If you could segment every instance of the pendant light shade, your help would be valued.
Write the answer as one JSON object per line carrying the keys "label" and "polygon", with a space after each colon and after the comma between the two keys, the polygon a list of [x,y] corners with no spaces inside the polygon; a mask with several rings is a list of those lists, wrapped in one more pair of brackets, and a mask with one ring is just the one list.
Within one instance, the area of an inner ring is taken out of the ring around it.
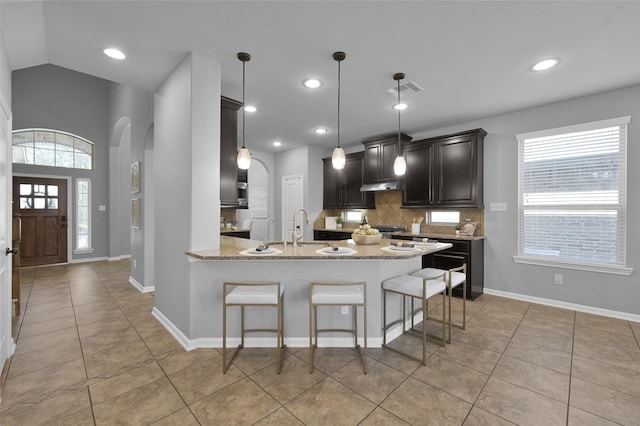
{"label": "pendant light shade", "polygon": [[250,61],[251,57],[248,53],[243,52],[239,52],[237,55],[238,59],[243,62],[243,72],[242,79],[243,77],[242,88],[242,102],[243,106],[242,111],[242,146],[237,155],[237,165],[239,169],[245,170],[250,168],[251,162],[251,155],[249,151],[245,145],[245,107],[244,109],[245,101],[245,68],[246,62]]}
{"label": "pendant light shade", "polygon": [[393,165],[395,175],[400,176],[404,175],[406,172],[406,161],[403,155],[398,155],[394,161],[394,167]]}
{"label": "pendant light shade", "polygon": [[332,157],[332,165],[334,169],[342,169],[345,167],[346,159],[345,153],[343,149],[340,144],[340,108],[341,70],[341,61],[346,58],[346,53],[337,51],[333,53],[333,59],[338,62],[338,92],[337,113],[338,117],[337,122],[337,145],[333,152]]}
{"label": "pendant light shade", "polygon": [[[398,142],[397,150],[398,154],[394,162],[394,174],[398,176],[403,176],[406,172],[406,160],[402,154],[401,137],[400,114],[400,109],[398,109]],[[401,104],[400,103],[400,80],[404,79],[405,76],[404,73],[397,73],[392,76],[397,82],[397,94],[398,100],[397,105]]]}

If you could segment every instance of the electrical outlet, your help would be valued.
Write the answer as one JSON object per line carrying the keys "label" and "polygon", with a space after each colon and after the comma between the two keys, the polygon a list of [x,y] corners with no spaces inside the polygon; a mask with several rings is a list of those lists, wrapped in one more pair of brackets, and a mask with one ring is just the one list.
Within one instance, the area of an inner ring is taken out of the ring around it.
{"label": "electrical outlet", "polygon": [[561,274],[554,274],[554,284],[558,285],[562,285],[563,283],[563,275]]}
{"label": "electrical outlet", "polygon": [[348,315],[349,313],[349,306],[341,306],[341,314],[344,315]]}
{"label": "electrical outlet", "polygon": [[505,202],[497,202],[493,203],[490,203],[490,211],[507,211],[507,203]]}
{"label": "electrical outlet", "polygon": [[137,264],[137,260],[135,259],[133,259],[133,267],[136,268]]}

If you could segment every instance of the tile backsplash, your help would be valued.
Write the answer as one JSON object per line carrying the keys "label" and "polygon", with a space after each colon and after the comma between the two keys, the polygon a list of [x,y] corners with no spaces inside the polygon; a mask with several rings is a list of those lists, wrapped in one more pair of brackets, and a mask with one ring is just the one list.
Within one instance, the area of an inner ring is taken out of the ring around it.
{"label": "tile backsplash", "polygon": [[[390,192],[375,192],[376,209],[367,210],[370,225],[393,225],[406,226],[409,231],[414,218],[422,217],[423,221],[421,227],[421,232],[426,233],[448,233],[455,234],[455,228],[452,226],[432,226],[426,224],[426,216],[427,209],[401,209],[401,192],[397,191]],[[468,219],[477,222],[475,235],[484,235],[484,209],[464,209],[459,209],[461,213],[461,221]],[[339,216],[343,210],[333,209],[328,210],[323,210],[314,223],[314,228],[319,229],[324,228],[324,218],[327,216]],[[346,223],[342,226],[347,229],[358,227],[356,223]]]}

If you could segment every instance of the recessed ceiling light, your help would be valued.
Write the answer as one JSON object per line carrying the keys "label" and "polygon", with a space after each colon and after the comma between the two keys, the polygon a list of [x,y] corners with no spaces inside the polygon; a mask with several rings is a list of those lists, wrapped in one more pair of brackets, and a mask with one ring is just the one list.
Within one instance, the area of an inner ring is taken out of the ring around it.
{"label": "recessed ceiling light", "polygon": [[250,113],[258,111],[256,110],[258,109],[254,106],[248,105],[243,109],[247,112],[251,112]]}
{"label": "recessed ceiling light", "polygon": [[313,130],[314,132],[315,133],[321,135],[326,133],[329,131],[325,128],[317,128]]}
{"label": "recessed ceiling light", "polygon": [[555,66],[559,63],[559,59],[548,59],[541,61],[533,65],[531,69],[534,71],[541,71],[549,69]]}
{"label": "recessed ceiling light", "polygon": [[407,109],[408,105],[404,103],[398,103],[400,104],[395,104],[393,107],[394,110],[399,110],[401,111]]}
{"label": "recessed ceiling light", "polygon": [[273,146],[278,147],[282,146],[282,142],[278,141],[274,141],[273,144]]}
{"label": "recessed ceiling light", "polygon": [[308,88],[314,89],[319,87],[323,84],[322,83],[320,80],[311,78],[313,79],[307,79],[303,81],[303,85]]}
{"label": "recessed ceiling light", "polygon": [[103,50],[104,54],[114,59],[122,60],[126,58],[125,54],[119,50],[114,48],[108,48]]}

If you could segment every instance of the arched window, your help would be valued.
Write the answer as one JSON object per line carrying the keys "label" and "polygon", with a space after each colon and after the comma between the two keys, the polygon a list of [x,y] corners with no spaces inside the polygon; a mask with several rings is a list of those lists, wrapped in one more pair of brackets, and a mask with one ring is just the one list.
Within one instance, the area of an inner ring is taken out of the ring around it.
{"label": "arched window", "polygon": [[81,169],[93,170],[93,155],[94,147],[92,143],[85,139],[69,133],[46,129],[22,129],[13,132],[13,163]]}

